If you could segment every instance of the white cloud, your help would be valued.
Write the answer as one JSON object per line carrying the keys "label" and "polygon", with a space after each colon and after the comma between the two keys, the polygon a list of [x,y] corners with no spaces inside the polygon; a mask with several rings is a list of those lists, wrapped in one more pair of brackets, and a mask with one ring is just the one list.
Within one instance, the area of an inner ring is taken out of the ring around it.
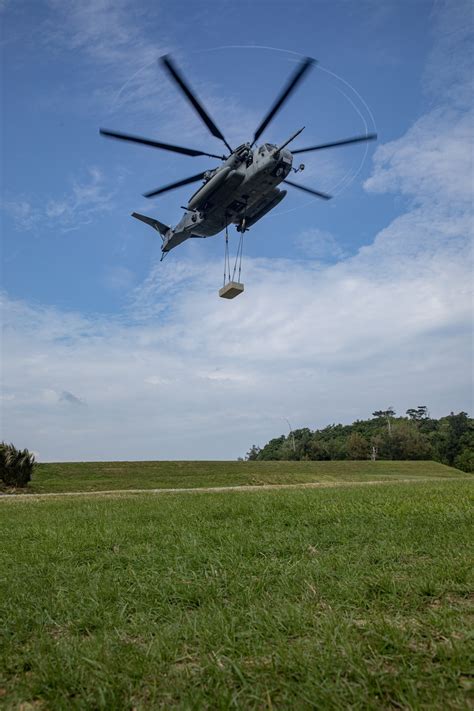
{"label": "white cloud", "polygon": [[474,14],[471,0],[438,0],[432,15],[434,43],[427,62],[424,78],[424,88],[427,94],[436,102],[443,101],[458,109],[472,108],[472,99],[474,92],[473,54]]}
{"label": "white cloud", "polygon": [[[105,67],[119,68],[121,77],[126,77],[146,64],[153,61],[157,55],[157,44],[149,42],[143,35],[138,22],[139,10],[126,0],[71,0],[65,3],[60,0],[50,0],[49,4],[52,14],[44,29],[44,41],[72,51],[80,51],[96,62],[100,62]],[[129,63],[126,67],[123,63],[124,59]]]}
{"label": "white cloud", "polygon": [[426,202],[445,205],[448,201],[452,204],[472,202],[473,190],[473,138],[474,112],[459,112],[450,108],[444,107],[436,109],[419,119],[402,138],[377,148],[374,158],[375,171],[365,184],[366,189],[375,192],[399,192],[412,197],[418,202]]}
{"label": "white cloud", "polygon": [[[203,146],[214,146],[214,152],[219,144],[209,133],[178,90],[165,75],[157,59],[173,49],[161,23],[159,35],[143,30],[160,22],[160,8],[140,8],[129,0],[71,0],[65,3],[60,0],[49,0],[51,15],[43,27],[43,40],[48,47],[79,53],[83,61],[93,67],[93,72],[87,72],[86,103],[95,102],[108,116],[114,116],[114,124],[128,115],[140,120],[140,125],[151,125],[153,135],[157,135],[157,122],[161,138],[170,140],[178,135],[186,136],[186,141],[200,141]],[[190,81],[200,98],[229,140],[236,145],[249,138],[259,119],[258,113],[242,104],[239,98],[228,94],[228,86],[216,85],[209,76],[198,81]],[[186,74],[192,63],[188,59],[183,68]],[[76,93],[80,90],[76,83]]]}
{"label": "white cloud", "polygon": [[41,218],[42,213],[39,209],[34,207],[29,201],[23,198],[11,199],[13,198],[6,198],[2,199],[2,208],[14,221],[17,228],[28,230],[33,229]]}
{"label": "white cloud", "polygon": [[472,3],[464,0],[454,3],[445,1],[438,3],[433,14],[434,45],[429,57],[423,79],[423,87],[435,107],[420,118],[400,139],[378,147],[374,157],[374,173],[365,183],[366,190],[377,192],[394,191],[410,196],[415,202],[428,204],[452,213],[458,209],[462,215],[472,207],[474,182],[473,161],[474,142],[472,129],[474,122],[474,67],[472,47],[474,40],[474,32]]}
{"label": "white cloud", "polygon": [[344,256],[344,252],[337,240],[330,232],[316,228],[305,230],[294,238],[294,243],[301,254],[323,262],[341,260]]}
{"label": "white cloud", "polygon": [[[290,417],[293,426],[321,426],[328,422],[361,417],[389,401],[402,411],[417,401],[427,402],[434,415],[469,406],[466,401],[469,379],[470,274],[468,244],[462,233],[463,223],[442,222],[432,231],[430,210],[420,209],[397,220],[356,256],[329,266],[283,260],[249,260],[245,266],[246,293],[230,303],[217,297],[221,264],[178,263],[157,265],[144,286],[136,291],[127,320],[93,319],[8,301],[4,312],[12,314],[5,336],[5,376],[14,399],[3,403],[9,438],[41,450],[43,458],[188,458],[237,457],[254,441],[261,442],[285,429],[284,416]],[[89,407],[61,409],[57,393],[78,393]]]}
{"label": "white cloud", "polygon": [[135,279],[135,275],[131,270],[123,266],[118,265],[107,267],[105,271],[104,280],[105,285],[110,289],[114,291],[122,291],[120,292],[128,291],[134,285]]}
{"label": "white cloud", "polygon": [[8,197],[3,200],[2,205],[3,209],[13,219],[16,229],[23,230],[29,230],[45,228],[54,228],[62,232],[69,232],[91,222],[93,218],[112,209],[114,205],[114,192],[107,189],[104,177],[99,169],[91,166],[88,171],[88,178],[73,181],[70,191],[58,199],[45,201],[42,197],[28,198],[16,198]]}
{"label": "white cloud", "polygon": [[[90,112],[99,108],[102,113],[112,113],[117,110],[135,115],[153,110],[156,116],[157,107],[165,110],[169,102],[168,92],[159,87],[156,59],[167,51],[167,41],[162,27],[159,37],[151,33],[148,37],[142,28],[149,28],[158,21],[156,7],[141,8],[128,0],[49,0],[46,6],[47,14],[41,23],[39,32],[43,46],[53,54],[66,52],[72,54],[76,69],[72,78],[74,95],[68,95],[69,101],[73,101],[79,110]],[[58,95],[58,100],[64,101],[64,97]]]}
{"label": "white cloud", "polygon": [[169,383],[170,383],[170,379],[155,375],[150,375],[144,379],[144,382],[150,384],[154,386],[165,385]]}

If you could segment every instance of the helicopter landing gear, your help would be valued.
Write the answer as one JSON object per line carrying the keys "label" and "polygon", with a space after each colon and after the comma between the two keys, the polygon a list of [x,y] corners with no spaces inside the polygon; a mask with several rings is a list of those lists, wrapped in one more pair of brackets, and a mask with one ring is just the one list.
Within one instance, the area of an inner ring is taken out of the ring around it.
{"label": "helicopter landing gear", "polygon": [[247,232],[249,228],[246,227],[247,223],[247,221],[246,217],[243,217],[238,225],[237,224],[236,230],[239,232],[244,233],[246,230]]}
{"label": "helicopter landing gear", "polygon": [[247,225],[247,214],[248,202],[248,198],[249,197],[245,196],[246,197],[244,210],[243,215],[238,224],[236,228],[237,231],[243,233],[248,230]]}

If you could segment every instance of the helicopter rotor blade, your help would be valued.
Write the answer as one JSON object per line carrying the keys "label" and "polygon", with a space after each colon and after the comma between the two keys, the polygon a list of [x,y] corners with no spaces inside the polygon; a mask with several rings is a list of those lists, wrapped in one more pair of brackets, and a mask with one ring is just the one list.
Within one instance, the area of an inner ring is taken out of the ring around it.
{"label": "helicopter rotor blade", "polygon": [[203,180],[205,173],[203,172],[198,174],[164,186],[148,192],[144,193],[144,197],[150,198],[189,184]]}
{"label": "helicopter rotor blade", "polygon": [[319,150],[324,149],[367,141],[376,140],[378,135],[375,133],[371,133],[362,136],[358,136],[340,140],[334,142],[323,144],[321,144],[305,148],[292,150],[292,154],[296,154]]}
{"label": "helicopter rotor blade", "polygon": [[252,145],[256,142],[265,129],[300,82],[305,74],[316,61],[310,57],[306,57],[301,63],[265,117],[255,132]]}
{"label": "helicopter rotor blade", "polygon": [[283,182],[302,191],[323,199],[328,200],[332,198],[332,196],[327,194],[323,192],[317,191],[313,189],[293,182],[288,180],[284,180]]}
{"label": "helicopter rotor blade", "polygon": [[184,80],[172,61],[169,55],[165,55],[159,59],[169,75],[179,87],[200,117],[210,131],[212,135],[224,142],[229,151],[232,153],[232,149],[226,140],[224,136],[220,131]]}
{"label": "helicopter rotor blade", "polygon": [[207,156],[221,160],[225,158],[224,156],[220,156],[197,150],[165,143],[142,137],[101,128],[100,130],[100,134],[106,137],[145,145],[193,157],[198,156]]}

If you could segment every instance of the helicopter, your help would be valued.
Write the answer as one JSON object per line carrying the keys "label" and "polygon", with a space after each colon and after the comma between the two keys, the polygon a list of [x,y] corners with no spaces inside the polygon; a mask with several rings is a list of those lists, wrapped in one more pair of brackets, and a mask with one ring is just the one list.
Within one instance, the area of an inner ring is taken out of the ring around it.
{"label": "helicopter", "polygon": [[165,55],[159,59],[164,70],[189,102],[213,136],[223,142],[227,153],[219,155],[204,151],[161,142],[151,139],[101,128],[99,133],[106,137],[152,147],[192,157],[205,156],[221,161],[219,166],[144,193],[144,197],[153,198],[181,187],[202,181],[201,185],[189,200],[182,218],[175,227],[171,227],[154,218],[135,212],[131,215],[154,228],[162,238],[162,259],[171,250],[189,238],[204,238],[213,236],[224,230],[231,224],[235,225],[238,232],[244,233],[280,203],[288,192],[277,187],[282,183],[324,200],[330,200],[330,195],[287,179],[291,172],[298,173],[305,169],[303,164],[293,168],[293,159],[295,155],[356,143],[375,140],[378,135],[371,133],[290,151],[287,147],[303,130],[304,126],[279,145],[268,143],[256,144],[260,137],[316,61],[310,57],[302,59],[256,130],[252,140],[233,149],[198,99],[169,55]]}

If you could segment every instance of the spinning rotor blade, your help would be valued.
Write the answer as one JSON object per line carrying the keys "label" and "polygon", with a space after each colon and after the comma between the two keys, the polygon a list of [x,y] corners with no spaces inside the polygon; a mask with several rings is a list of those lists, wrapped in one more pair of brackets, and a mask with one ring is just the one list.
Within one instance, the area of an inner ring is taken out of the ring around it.
{"label": "spinning rotor blade", "polygon": [[169,191],[173,190],[182,186],[196,182],[204,179],[204,172],[195,175],[187,178],[164,186],[155,190],[144,193],[144,197],[150,198]]}
{"label": "spinning rotor blade", "polygon": [[315,60],[309,57],[308,57],[303,60],[274,104],[255,132],[252,145],[257,141],[260,136],[284,103],[295,89],[305,74],[315,62]]}
{"label": "spinning rotor blade", "polygon": [[322,192],[313,189],[293,182],[288,180],[284,180],[283,182],[302,191],[306,192],[313,195],[323,199],[328,200],[332,198],[332,196]]}
{"label": "spinning rotor blade", "polygon": [[371,133],[362,136],[358,136],[329,143],[317,145],[301,149],[291,150],[292,154],[296,154],[319,150],[329,148],[345,145],[366,141],[375,140],[377,139],[377,133]]}
{"label": "spinning rotor blade", "polygon": [[232,149],[227,142],[225,138],[205,110],[196,97],[187,85],[182,77],[174,65],[169,55],[164,55],[160,60],[162,64],[170,76],[177,84],[196,111],[211,133],[213,135],[223,141],[227,148],[232,154]]}
{"label": "spinning rotor blade", "polygon": [[206,156],[219,159],[220,160],[224,159],[224,156],[220,156],[197,150],[160,142],[138,136],[112,131],[105,129],[100,129],[100,134],[106,137],[122,140],[145,145],[190,156]]}

